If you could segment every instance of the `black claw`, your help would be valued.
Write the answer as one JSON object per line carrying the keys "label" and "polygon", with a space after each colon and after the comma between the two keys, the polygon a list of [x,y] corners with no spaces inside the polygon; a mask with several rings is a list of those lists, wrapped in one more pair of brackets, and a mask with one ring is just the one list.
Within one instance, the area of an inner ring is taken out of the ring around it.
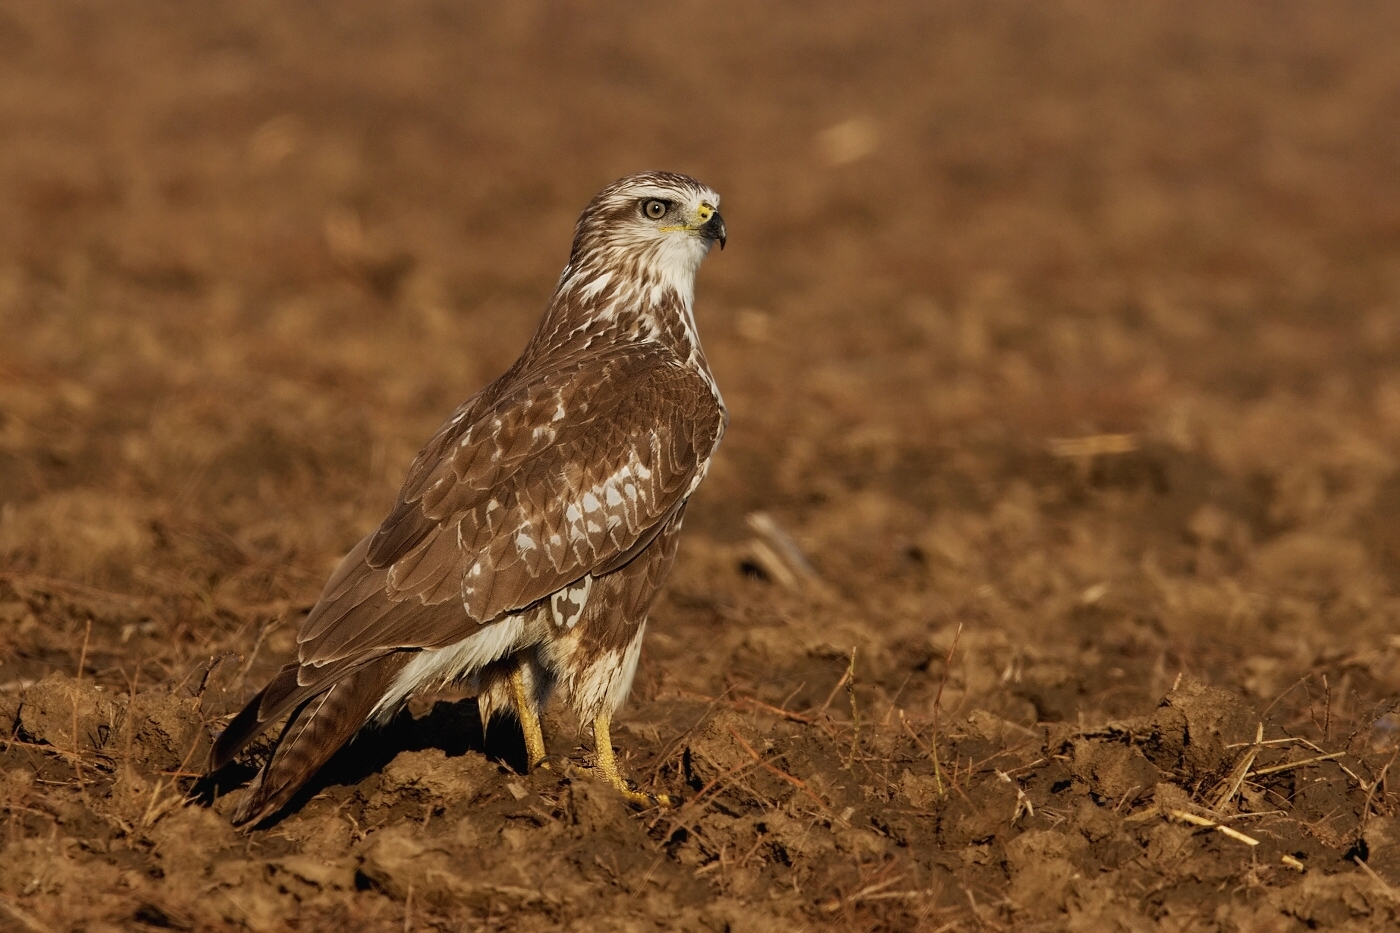
{"label": "black claw", "polygon": [[532,765],[531,770],[542,769],[561,774],[566,774],[571,765],[567,757],[560,755],[549,755]]}

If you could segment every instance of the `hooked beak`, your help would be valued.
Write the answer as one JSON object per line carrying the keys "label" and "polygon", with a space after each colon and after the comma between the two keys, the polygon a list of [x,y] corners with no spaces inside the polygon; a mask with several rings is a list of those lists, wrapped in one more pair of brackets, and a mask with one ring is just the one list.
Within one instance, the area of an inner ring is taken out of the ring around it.
{"label": "hooked beak", "polygon": [[726,243],[727,238],[724,220],[718,211],[713,211],[705,221],[698,229],[699,235],[707,239],[718,242],[722,251]]}

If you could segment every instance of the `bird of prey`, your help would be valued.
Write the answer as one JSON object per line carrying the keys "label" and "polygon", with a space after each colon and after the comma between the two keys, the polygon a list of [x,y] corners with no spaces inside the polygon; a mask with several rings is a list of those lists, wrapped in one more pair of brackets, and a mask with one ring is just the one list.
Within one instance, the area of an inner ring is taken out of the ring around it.
{"label": "bird of prey", "polygon": [[410,695],[454,684],[475,688],[484,723],[501,711],[519,717],[531,768],[546,758],[539,713],[556,687],[594,734],[596,771],[635,803],[669,802],[631,790],[616,764],[608,727],[630,691],[650,604],[673,563],[687,500],[704,477],[729,419],[698,338],[692,307],[696,271],[714,243],[727,241],[717,193],[688,176],[654,171],[625,177],[600,192],[580,215],[567,264],[532,340],[509,370],[462,405],[419,453],[388,516],[341,561],[299,630],[297,654],[231,721],[212,748],[211,771],[224,766],[269,725],[290,714],[274,750],[235,812],[234,823],[256,822],[275,814],[362,725],[387,722]]}

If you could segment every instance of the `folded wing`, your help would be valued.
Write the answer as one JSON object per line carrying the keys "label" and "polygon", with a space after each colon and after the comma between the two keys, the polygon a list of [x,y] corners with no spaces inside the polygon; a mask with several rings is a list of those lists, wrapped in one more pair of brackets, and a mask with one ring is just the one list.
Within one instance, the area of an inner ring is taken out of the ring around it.
{"label": "folded wing", "polygon": [[723,431],[722,415],[705,383],[664,349],[626,356],[576,360],[480,401],[476,398],[439,432],[419,456],[389,518],[334,575],[299,635],[302,684],[318,678],[311,669],[332,669],[396,649],[439,647],[459,641],[478,627],[534,603],[590,573],[618,567],[645,545],[689,494]]}

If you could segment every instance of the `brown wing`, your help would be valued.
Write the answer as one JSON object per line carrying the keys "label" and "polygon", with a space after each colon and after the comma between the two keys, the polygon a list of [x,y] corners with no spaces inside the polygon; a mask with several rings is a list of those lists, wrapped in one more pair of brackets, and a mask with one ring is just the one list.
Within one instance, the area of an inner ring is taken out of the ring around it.
{"label": "brown wing", "polygon": [[538,601],[592,571],[614,566],[648,541],[691,491],[723,430],[723,413],[701,378],[660,347],[654,352],[577,360],[512,388],[472,400],[435,436],[416,461],[394,510],[378,530],[351,553],[333,576],[299,634],[302,685],[321,678],[304,666],[334,669],[399,648],[439,647],[459,641],[478,626]]}

